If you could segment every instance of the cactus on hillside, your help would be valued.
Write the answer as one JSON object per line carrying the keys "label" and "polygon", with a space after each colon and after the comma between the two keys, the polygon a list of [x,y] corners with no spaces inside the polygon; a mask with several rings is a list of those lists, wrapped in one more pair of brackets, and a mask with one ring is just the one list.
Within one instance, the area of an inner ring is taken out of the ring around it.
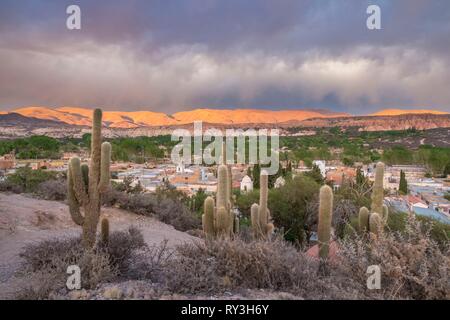
{"label": "cactus on hillside", "polygon": [[204,200],[204,213],[202,216],[202,220],[203,230],[208,240],[216,237],[226,237],[230,236],[235,232],[239,232],[239,220],[232,211],[232,197],[231,190],[232,192],[231,170],[225,163],[226,156],[225,151],[225,145],[223,142],[222,147],[222,154],[221,163],[218,167],[217,173],[218,179],[216,197],[216,202],[211,196]]}
{"label": "cactus on hillside", "polygon": [[270,212],[267,205],[268,197],[268,172],[262,169],[260,177],[260,199],[259,204],[253,204],[251,208],[251,217],[253,232],[255,238],[269,238],[273,231],[274,225],[270,221]]}
{"label": "cactus on hillside", "polygon": [[319,257],[322,259],[327,259],[329,254],[329,249],[331,234],[331,229],[333,206],[333,194],[332,190],[329,186],[325,185],[321,187],[320,192],[319,199],[320,197],[319,210],[318,235]]}
{"label": "cactus on hillside", "polygon": [[371,198],[372,201],[370,213],[366,207],[360,208],[359,217],[359,228],[360,232],[370,232],[379,235],[382,230],[387,222],[389,214],[389,210],[387,206],[383,203],[384,195],[383,181],[384,179],[384,163],[378,162],[376,166],[375,176],[375,180],[373,186]]}
{"label": "cactus on hillside", "polygon": [[[101,195],[107,190],[110,180],[110,169],[111,145],[107,142],[101,143],[102,111],[99,109],[94,110],[91,143],[91,158],[89,167],[86,165],[81,165],[80,159],[76,157],[72,158],[69,163],[67,175],[69,211],[74,222],[82,227],[82,243],[85,248],[91,248],[95,245],[96,233],[100,215],[101,199]],[[82,207],[84,214],[79,211]]]}

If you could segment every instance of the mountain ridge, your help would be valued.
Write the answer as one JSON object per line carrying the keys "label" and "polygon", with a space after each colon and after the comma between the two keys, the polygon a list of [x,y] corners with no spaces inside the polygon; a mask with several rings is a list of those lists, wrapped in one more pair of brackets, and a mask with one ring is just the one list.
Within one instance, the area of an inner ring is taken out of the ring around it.
{"label": "mountain ridge", "polygon": [[[293,120],[298,121],[313,118],[324,118],[350,116],[348,113],[339,113],[326,110],[316,110],[312,109],[296,110],[274,110],[252,109],[211,109],[203,108],[186,111],[177,112],[171,115],[159,112],[147,111],[104,111],[103,116],[104,124],[109,127],[114,128],[134,128],[150,126],[163,126],[189,124],[195,121],[200,121],[212,123],[229,125],[233,124],[274,123],[281,123]],[[65,107],[53,108],[35,106],[16,109],[10,112],[39,119],[60,121],[72,125],[90,125],[92,118],[92,109],[76,107]]]}
{"label": "mountain ridge", "polygon": [[[346,118],[351,119],[358,116],[322,109],[271,110],[261,109],[216,109],[200,108],[187,111],[182,111],[169,115],[161,112],[147,111],[104,111],[103,120],[106,127],[122,129],[130,129],[144,127],[173,126],[189,124],[195,121],[201,121],[213,124],[230,125],[273,124],[280,124],[296,122],[300,122],[312,119],[323,119]],[[28,117],[44,120],[56,121],[70,125],[83,126],[90,126],[92,119],[92,109],[79,107],[62,107],[52,108],[40,106],[33,106],[20,108],[7,112],[2,112],[3,115],[13,113]],[[427,110],[384,109],[366,116],[376,117],[395,116],[412,114],[421,115],[431,114],[436,115],[444,115],[450,113],[441,111]]]}

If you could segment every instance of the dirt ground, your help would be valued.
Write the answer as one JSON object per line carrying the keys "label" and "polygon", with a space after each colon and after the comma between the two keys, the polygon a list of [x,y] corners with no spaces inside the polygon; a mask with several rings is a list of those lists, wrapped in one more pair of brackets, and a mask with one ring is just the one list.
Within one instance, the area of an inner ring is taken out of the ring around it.
{"label": "dirt ground", "polygon": [[[81,231],[80,227],[73,223],[69,214],[67,205],[62,202],[39,200],[23,195],[0,193],[0,299],[10,298],[14,289],[12,278],[20,263],[19,254],[26,244],[37,242],[47,239],[78,235]],[[148,245],[158,244],[168,239],[168,245],[172,246],[184,242],[197,239],[186,233],[175,230],[172,226],[167,225],[153,218],[136,215],[123,210],[112,208],[102,208],[102,217],[109,218],[111,231],[126,229],[132,225],[137,227],[141,230]]]}

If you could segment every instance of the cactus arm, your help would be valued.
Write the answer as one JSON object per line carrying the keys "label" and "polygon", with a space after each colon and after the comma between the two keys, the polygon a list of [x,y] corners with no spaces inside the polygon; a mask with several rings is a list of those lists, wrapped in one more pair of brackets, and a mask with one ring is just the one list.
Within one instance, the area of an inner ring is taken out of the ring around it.
{"label": "cactus arm", "polygon": [[378,162],[376,166],[375,177],[375,179],[372,192],[372,197],[371,212],[383,213],[384,186],[383,188],[384,173],[384,165],[382,162]]}
{"label": "cactus arm", "polygon": [[204,213],[202,219],[203,225],[203,229],[208,239],[209,238],[214,237],[215,234],[214,229],[214,199],[211,197],[207,197],[204,202]]}
{"label": "cactus arm", "polygon": [[99,182],[100,178],[101,154],[101,138],[102,116],[102,111],[99,109],[95,109],[93,115],[92,133],[91,142],[91,158],[89,174],[89,192],[96,192]]}
{"label": "cactus arm", "polygon": [[369,214],[370,216],[369,210],[365,207],[361,207],[363,208],[360,208],[358,217],[359,227],[359,231],[361,232],[365,232],[369,230]]}
{"label": "cactus arm", "polygon": [[238,217],[236,215],[234,218],[234,233],[238,234],[240,230],[240,222]]}
{"label": "cactus arm", "polygon": [[85,187],[86,192],[88,192],[89,180],[89,166],[86,164],[82,164],[81,167],[81,169],[83,180]]}
{"label": "cactus arm", "polygon": [[378,236],[380,236],[383,230],[382,231],[383,227],[382,219],[378,213],[374,212],[370,214],[369,222],[369,226],[370,232]]}
{"label": "cactus arm", "polygon": [[388,220],[389,214],[389,210],[387,206],[388,205],[383,205],[382,218],[384,224],[386,224]]}
{"label": "cactus arm", "polygon": [[262,231],[261,233],[259,214],[259,205],[255,203],[251,206],[251,223],[254,234],[255,237],[259,237],[260,234],[261,236]]}
{"label": "cactus arm", "polygon": [[231,169],[228,165],[227,167],[227,178],[226,180],[227,182],[226,197],[228,205],[228,209],[231,210],[232,206],[231,201],[232,203],[232,176]]}
{"label": "cactus arm", "polygon": [[69,211],[72,219],[76,224],[80,226],[83,225],[84,221],[84,217],[82,215],[80,211],[80,206],[75,194],[74,189],[74,183],[70,167],[70,162],[69,164],[69,168],[67,178],[67,193],[68,191],[67,200],[68,198]]}
{"label": "cactus arm", "polygon": [[224,138],[222,142],[221,155],[221,164],[225,165],[227,164],[226,159],[226,139]]}
{"label": "cactus arm", "polygon": [[99,188],[99,192],[101,192],[102,193],[106,191],[109,185],[110,181],[110,172],[111,150],[111,144],[107,142],[104,142],[101,146],[101,168]]}
{"label": "cactus arm", "polygon": [[219,208],[224,207],[222,208],[227,208],[228,204],[228,199],[226,198],[227,194],[227,186],[228,188],[227,179],[227,166],[225,165],[219,165],[218,170],[218,180],[216,198],[216,207]]}
{"label": "cactus arm", "polygon": [[268,186],[268,176],[267,171],[263,170],[261,171],[260,180],[260,195],[259,210],[260,228],[264,228],[268,222],[268,210],[267,206]]}
{"label": "cactus arm", "polygon": [[70,174],[73,182],[73,190],[76,197],[76,198],[81,205],[84,206],[89,202],[89,197],[87,193],[86,194],[86,190],[82,175],[80,159],[75,157],[70,160],[69,168],[71,172]]}
{"label": "cactus arm", "polygon": [[101,240],[103,244],[108,244],[109,240],[109,221],[107,218],[103,218],[101,222]]}
{"label": "cactus arm", "polygon": [[221,207],[217,209],[217,210],[216,231],[217,235],[226,237],[228,235],[229,227],[229,216],[227,211],[225,207]]}
{"label": "cactus arm", "polygon": [[322,260],[328,258],[329,252],[329,246],[331,235],[332,210],[333,208],[333,194],[332,189],[326,185],[321,187],[320,192],[319,217],[318,229],[319,251],[319,256]]}
{"label": "cactus arm", "polygon": [[266,233],[267,237],[269,237],[270,239],[270,235],[274,232],[274,228],[275,228],[273,223],[268,223],[266,226]]}

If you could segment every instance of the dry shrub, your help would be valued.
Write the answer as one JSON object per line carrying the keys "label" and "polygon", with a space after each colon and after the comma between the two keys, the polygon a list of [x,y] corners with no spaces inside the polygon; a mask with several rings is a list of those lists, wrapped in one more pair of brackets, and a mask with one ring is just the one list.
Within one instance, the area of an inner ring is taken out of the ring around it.
{"label": "dry shrub", "polygon": [[217,293],[225,290],[248,289],[265,289],[291,292],[304,298],[316,299],[339,298],[351,298],[355,296],[351,289],[346,288],[352,281],[338,281],[334,284],[335,279],[321,275],[317,272],[318,268],[318,262],[310,259],[290,244],[282,240],[245,242],[239,239],[231,240],[201,241],[177,246],[175,254],[166,275],[168,289],[174,292],[197,294],[202,293]]}
{"label": "dry shrub", "polygon": [[18,275],[22,283],[21,288],[16,298],[23,299],[46,299],[53,295],[66,293],[67,267],[71,265],[78,265],[81,270],[81,276],[82,288],[90,289],[95,288],[98,284],[111,281],[117,278],[121,272],[126,273],[132,266],[134,262],[133,258],[137,251],[145,246],[141,232],[133,227],[127,231],[113,232],[110,236],[110,243],[108,247],[99,246],[91,250],[85,250],[82,245],[80,237],[74,238],[47,240],[39,243],[26,246],[21,255],[23,259],[22,267]]}
{"label": "dry shrub", "polygon": [[188,210],[180,200],[167,197],[159,197],[153,194],[127,194],[123,193],[119,198],[117,202],[120,208],[142,215],[155,217],[159,220],[165,223],[173,226],[176,230],[185,231],[200,228],[200,221],[193,213]]}
{"label": "dry shrub", "polygon": [[156,206],[154,212],[158,219],[164,223],[172,225],[176,230],[185,231],[200,228],[200,220],[193,214],[179,201],[169,198],[165,198],[158,202],[158,206]]}
{"label": "dry shrub", "polygon": [[25,190],[25,188],[19,185],[13,183],[7,180],[4,180],[0,181],[0,192],[10,192],[14,193],[19,194],[23,193]]}
{"label": "dry shrub", "polygon": [[48,200],[52,200],[61,201],[66,199],[67,195],[67,190],[66,181],[62,180],[48,180],[43,182],[42,182],[37,186],[37,190],[36,192],[37,196],[43,199]]}
{"label": "dry shrub", "polygon": [[[411,215],[403,232],[387,232],[376,240],[362,236],[356,235],[340,243],[340,250],[339,254],[341,270],[357,281],[360,285],[359,289],[361,293],[375,298],[392,299],[450,299],[450,253],[448,243],[446,248],[442,249],[429,237],[429,230],[424,230],[424,226]],[[381,290],[370,290],[366,289],[367,269],[369,265],[379,265],[381,270]]]}
{"label": "dry shrub", "polygon": [[35,225],[42,228],[46,228],[53,225],[56,221],[56,217],[54,214],[45,212],[40,210],[36,210],[38,211],[35,211],[36,217]]}
{"label": "dry shrub", "polygon": [[124,202],[127,197],[128,196],[124,193],[113,188],[114,187],[109,186],[107,190],[102,195],[102,205],[109,207],[112,207],[116,205]]}
{"label": "dry shrub", "polygon": [[108,254],[111,265],[117,268],[120,273],[125,273],[132,264],[133,259],[136,251],[145,247],[146,245],[142,234],[140,230],[134,227],[130,227],[127,231],[118,231],[111,233],[109,237],[109,241],[107,246],[100,248]]}
{"label": "dry shrub", "polygon": [[150,280],[156,283],[162,283],[164,280],[166,270],[172,266],[173,250],[167,246],[169,241],[165,240],[158,245],[148,246],[139,251],[139,254],[134,255],[126,274],[127,279],[142,280]]}
{"label": "dry shrub", "polygon": [[117,271],[115,267],[110,264],[108,254],[100,250],[91,250],[85,251],[82,246],[79,238],[48,240],[40,243],[27,246],[20,256],[24,259],[19,275],[23,283],[22,287],[17,296],[18,299],[47,299],[50,295],[58,293],[65,290],[66,283],[68,275],[66,272],[69,265],[78,265],[81,270],[81,280],[83,288],[94,288],[97,284],[109,281],[115,278]]}

